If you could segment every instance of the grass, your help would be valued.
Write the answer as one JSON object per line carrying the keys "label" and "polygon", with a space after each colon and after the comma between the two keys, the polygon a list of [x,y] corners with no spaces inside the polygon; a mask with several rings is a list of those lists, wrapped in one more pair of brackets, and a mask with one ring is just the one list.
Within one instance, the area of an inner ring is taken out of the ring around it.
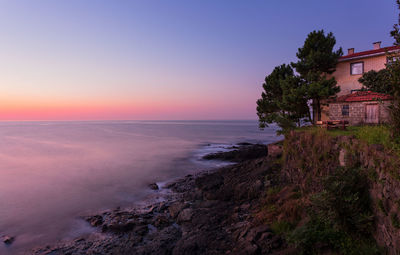
{"label": "grass", "polygon": [[394,141],[391,135],[390,127],[386,125],[378,125],[370,126],[366,125],[364,126],[350,126],[345,130],[338,129],[328,130],[317,127],[303,127],[298,130],[303,130],[309,132],[317,133],[318,132],[325,132],[330,135],[334,137],[341,136],[355,136],[356,138],[369,144],[369,145],[374,144],[382,144],[385,148],[390,150],[394,152],[400,156],[400,143]]}

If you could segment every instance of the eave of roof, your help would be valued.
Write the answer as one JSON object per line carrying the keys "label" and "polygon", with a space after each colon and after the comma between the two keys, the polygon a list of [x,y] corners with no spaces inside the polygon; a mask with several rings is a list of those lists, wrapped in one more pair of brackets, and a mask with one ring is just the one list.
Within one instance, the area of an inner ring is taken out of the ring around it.
{"label": "eave of roof", "polygon": [[400,46],[389,46],[391,47],[386,47],[374,50],[365,51],[343,56],[339,58],[339,62],[343,62],[345,61],[363,58],[375,56],[382,55],[386,54],[387,52],[391,52],[400,50]]}

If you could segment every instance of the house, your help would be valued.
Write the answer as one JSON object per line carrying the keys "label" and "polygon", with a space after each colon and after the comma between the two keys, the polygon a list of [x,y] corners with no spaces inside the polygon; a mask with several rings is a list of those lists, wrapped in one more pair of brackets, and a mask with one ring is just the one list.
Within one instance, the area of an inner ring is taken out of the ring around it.
{"label": "house", "polygon": [[393,98],[389,95],[368,91],[358,91],[353,93],[341,96],[340,96],[335,100],[329,103],[329,118],[332,120],[341,120],[348,121],[350,125],[369,124],[375,124],[387,122],[389,121],[389,113],[387,110],[390,103]]}
{"label": "house", "polygon": [[326,102],[327,104],[322,107],[321,120],[348,120],[351,125],[366,123],[380,123],[387,122],[389,118],[387,107],[390,103],[391,97],[387,95],[366,91],[361,91],[362,85],[358,80],[365,72],[372,70],[378,71],[384,68],[390,59],[387,53],[391,53],[400,51],[400,46],[381,47],[381,42],[374,42],[372,50],[360,52],[355,52],[354,48],[348,49],[348,54],[340,57],[334,73],[331,75],[335,77],[338,86],[342,89],[337,95],[337,99]]}

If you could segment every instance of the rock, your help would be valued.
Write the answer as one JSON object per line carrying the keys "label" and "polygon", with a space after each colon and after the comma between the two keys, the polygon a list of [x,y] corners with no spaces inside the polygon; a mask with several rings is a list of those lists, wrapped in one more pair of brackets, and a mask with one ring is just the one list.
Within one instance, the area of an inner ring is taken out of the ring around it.
{"label": "rock", "polygon": [[131,221],[126,221],[128,222],[119,222],[113,223],[107,226],[107,230],[109,231],[116,232],[127,232],[133,229],[135,225],[135,222]]}
{"label": "rock", "polygon": [[170,215],[174,218],[177,217],[180,212],[184,209],[186,205],[184,203],[180,202],[177,202],[173,204],[169,207],[169,211]]}
{"label": "rock", "polygon": [[158,215],[154,221],[154,226],[158,228],[159,229],[161,229],[165,227],[170,225],[170,223],[168,219],[165,215]]}
{"label": "rock", "polygon": [[237,143],[237,145],[242,146],[249,146],[254,144],[247,142],[239,142],[241,143]]}
{"label": "rock", "polygon": [[100,215],[94,215],[96,216],[89,217],[86,219],[90,224],[91,226],[95,227],[99,226],[103,224],[103,217]]}
{"label": "rock", "polygon": [[148,185],[149,188],[153,190],[159,190],[159,188],[157,184],[156,183],[152,183]]}
{"label": "rock", "polygon": [[5,235],[7,236],[3,236],[3,242],[8,245],[12,244],[14,242],[15,238],[16,237],[9,236]]}
{"label": "rock", "polygon": [[142,236],[146,235],[149,230],[149,227],[146,225],[138,225],[140,226],[136,226],[133,230],[135,233],[136,234],[137,234],[141,236]]}
{"label": "rock", "polygon": [[187,208],[183,210],[179,213],[177,221],[179,222],[177,223],[181,222],[183,222],[190,221],[192,218],[193,214],[193,210],[191,208]]}
{"label": "rock", "polygon": [[250,230],[247,234],[245,238],[246,240],[250,242],[253,241],[257,241],[262,235],[263,234],[267,232],[269,233],[271,232],[270,228],[266,225],[262,225],[251,229]]}
{"label": "rock", "polygon": [[222,152],[212,153],[204,156],[203,159],[210,160],[222,160],[236,162],[240,162],[244,161],[258,158],[262,157],[266,157],[268,153],[268,146],[266,145],[260,144],[257,144],[253,145],[247,145],[239,147],[240,148],[235,150],[224,152]]}
{"label": "rock", "polygon": [[278,143],[274,143],[272,144],[268,144],[268,157],[271,158],[277,158],[281,156],[283,152],[283,150],[282,145],[281,145]]}
{"label": "rock", "polygon": [[198,207],[203,208],[210,208],[215,206],[219,204],[220,202],[217,200],[206,200],[198,202]]}
{"label": "rock", "polygon": [[263,187],[263,185],[261,181],[262,180],[256,180],[251,186],[249,189],[248,194],[248,198],[255,198],[259,196],[259,194],[261,191]]}
{"label": "rock", "polygon": [[[108,211],[86,218],[91,225],[102,228],[103,234],[97,232],[72,242],[67,242],[39,249],[30,254],[38,255],[51,254],[103,254],[107,255],[116,254],[176,254],[275,254],[286,247],[284,241],[280,239],[264,225],[260,226],[260,221],[253,215],[262,205],[260,199],[265,191],[265,179],[275,183],[276,169],[270,166],[271,160],[266,157],[266,147],[257,145],[242,145],[235,154],[235,160],[245,160],[245,162],[198,174],[187,176],[167,185],[172,191],[165,193],[157,193],[157,198],[165,196],[165,200],[154,200],[150,203],[131,208]],[[262,156],[255,160],[247,160],[246,153],[254,155]],[[259,147],[260,154],[254,153],[254,147]]]}

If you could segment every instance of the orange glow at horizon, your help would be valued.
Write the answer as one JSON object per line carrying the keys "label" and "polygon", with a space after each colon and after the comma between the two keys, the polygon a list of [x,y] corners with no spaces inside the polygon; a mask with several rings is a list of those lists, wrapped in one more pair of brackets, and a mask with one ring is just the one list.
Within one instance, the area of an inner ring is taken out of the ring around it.
{"label": "orange glow at horizon", "polygon": [[[117,102],[75,102],[69,103],[65,102],[37,101],[24,102],[10,101],[6,102],[4,101],[0,102],[0,120],[110,120],[145,119],[189,119],[187,113],[190,112],[206,119],[208,115],[211,118],[219,118],[215,114],[215,109],[225,108],[222,102],[210,102],[206,105],[199,102],[175,102],[166,100],[162,102],[144,102],[146,101],[126,103],[128,102]],[[237,105],[236,112],[240,111],[243,106]]]}

